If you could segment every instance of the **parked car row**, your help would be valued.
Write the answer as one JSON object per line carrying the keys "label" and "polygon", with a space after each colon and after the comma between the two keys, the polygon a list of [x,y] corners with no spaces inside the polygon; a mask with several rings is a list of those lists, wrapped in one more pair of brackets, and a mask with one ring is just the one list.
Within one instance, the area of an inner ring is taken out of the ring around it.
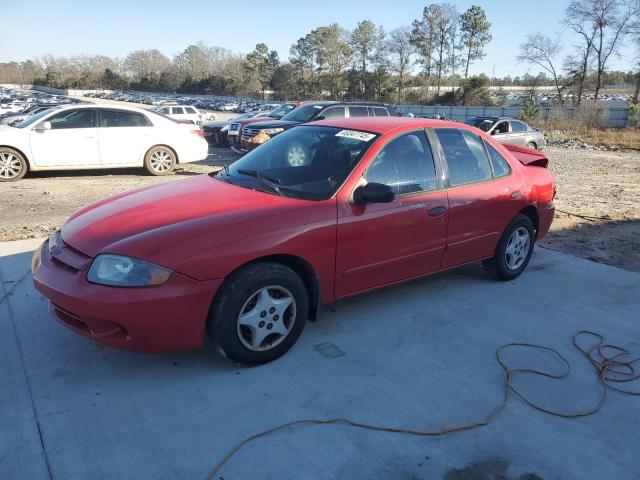
{"label": "parked car row", "polygon": [[159,93],[137,92],[88,92],[83,95],[89,98],[99,98],[158,106],[189,105],[204,110],[244,113],[255,110],[271,110],[279,104],[267,104],[254,101],[229,101],[208,99],[201,96],[178,95]]}

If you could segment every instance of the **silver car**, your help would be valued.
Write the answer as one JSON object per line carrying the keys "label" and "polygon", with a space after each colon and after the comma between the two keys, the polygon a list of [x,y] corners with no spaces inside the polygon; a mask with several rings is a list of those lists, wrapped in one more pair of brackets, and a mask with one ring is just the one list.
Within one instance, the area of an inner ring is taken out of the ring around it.
{"label": "silver car", "polygon": [[541,150],[545,147],[545,141],[543,133],[539,130],[532,127],[520,120],[514,118],[506,117],[479,116],[467,119],[464,123],[480,129],[488,133],[501,143],[518,145],[534,149]]}

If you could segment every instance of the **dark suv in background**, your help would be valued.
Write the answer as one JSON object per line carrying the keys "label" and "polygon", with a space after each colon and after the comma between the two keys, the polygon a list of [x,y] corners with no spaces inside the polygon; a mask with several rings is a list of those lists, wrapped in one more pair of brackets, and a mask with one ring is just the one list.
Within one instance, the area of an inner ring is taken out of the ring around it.
{"label": "dark suv in background", "polygon": [[260,121],[244,127],[240,140],[240,151],[248,152],[282,132],[301,124],[327,119],[358,117],[378,117],[399,116],[394,108],[388,104],[367,102],[341,102],[322,101],[318,102],[305,102],[279,120],[271,121]]}

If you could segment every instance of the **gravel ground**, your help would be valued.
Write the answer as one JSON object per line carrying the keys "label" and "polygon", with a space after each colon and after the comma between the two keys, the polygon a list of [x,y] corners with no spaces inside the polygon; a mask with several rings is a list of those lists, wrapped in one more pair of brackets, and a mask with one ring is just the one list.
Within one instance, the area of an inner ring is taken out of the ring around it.
{"label": "gravel ground", "polygon": [[[596,261],[640,272],[640,152],[611,152],[567,149],[552,147],[547,150],[558,185],[556,204],[558,210],[550,234],[541,241],[542,246]],[[211,148],[207,159],[197,163],[184,165],[177,169],[176,174],[166,177],[150,177],[135,169],[68,172],[36,172],[16,183],[0,184],[0,241],[44,237],[58,228],[71,213],[89,203],[119,192],[151,184],[175,180],[186,176],[210,172],[215,168],[235,160],[237,156],[228,149]]]}

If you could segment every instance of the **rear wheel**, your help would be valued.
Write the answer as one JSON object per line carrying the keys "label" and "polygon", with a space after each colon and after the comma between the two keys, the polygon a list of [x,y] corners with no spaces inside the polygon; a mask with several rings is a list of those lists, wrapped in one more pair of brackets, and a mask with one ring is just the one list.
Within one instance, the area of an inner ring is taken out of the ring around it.
{"label": "rear wheel", "polygon": [[246,267],[233,274],[221,288],[210,313],[207,326],[209,335],[221,353],[228,358],[236,362],[246,364],[258,364],[272,361],[287,352],[296,342],[303,330],[308,316],[309,303],[308,294],[303,282],[297,274],[283,265],[275,263],[261,263]]}
{"label": "rear wheel", "polygon": [[528,142],[530,143],[527,143],[526,147],[534,150],[537,149],[537,145],[533,142]]}
{"label": "rear wheel", "polygon": [[534,226],[530,218],[519,213],[510,223],[505,230],[497,246],[494,257],[490,259],[483,261],[483,265],[488,273],[500,280],[508,281],[516,278],[524,271],[530,260],[533,250],[535,239],[535,231]]}
{"label": "rear wheel", "polygon": [[0,150],[0,182],[7,182],[16,181],[22,178],[26,175],[28,168],[25,158],[18,152],[10,148],[2,147]]}
{"label": "rear wheel", "polygon": [[165,146],[157,146],[150,149],[145,156],[144,166],[148,173],[155,176],[161,176],[170,174],[174,169],[177,162],[175,154],[171,149]]}

